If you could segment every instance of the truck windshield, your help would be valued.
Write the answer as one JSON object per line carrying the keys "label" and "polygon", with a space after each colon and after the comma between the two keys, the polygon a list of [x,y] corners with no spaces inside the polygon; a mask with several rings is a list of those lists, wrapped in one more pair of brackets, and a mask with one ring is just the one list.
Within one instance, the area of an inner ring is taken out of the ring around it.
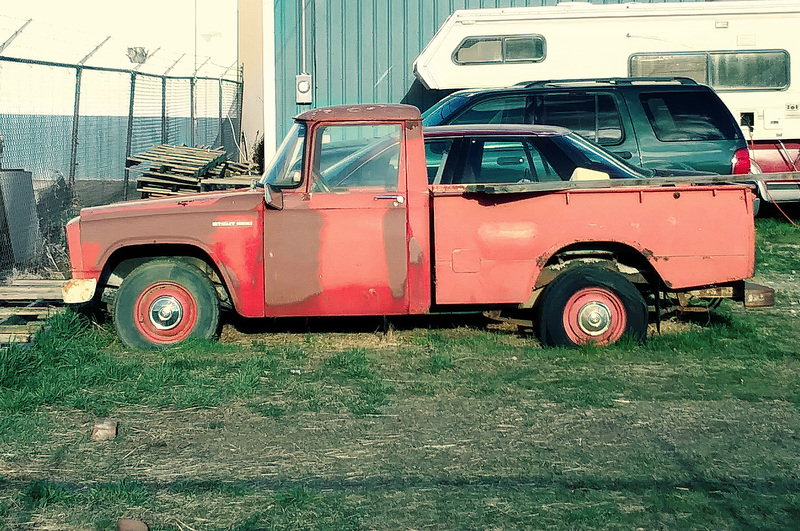
{"label": "truck windshield", "polygon": [[302,164],[305,140],[306,126],[301,123],[296,123],[289,132],[281,144],[260,181],[261,185],[267,184],[277,187],[294,187],[299,185],[302,180]]}

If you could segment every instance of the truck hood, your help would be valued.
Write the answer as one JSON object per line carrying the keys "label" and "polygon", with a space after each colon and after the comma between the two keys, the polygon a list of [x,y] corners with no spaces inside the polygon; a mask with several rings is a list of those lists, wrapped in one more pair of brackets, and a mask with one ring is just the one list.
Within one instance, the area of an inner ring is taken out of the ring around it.
{"label": "truck hood", "polygon": [[263,190],[249,190],[210,192],[157,199],[147,199],[115,203],[107,205],[85,208],[81,210],[80,217],[82,222],[96,221],[110,219],[124,219],[168,215],[172,216],[190,212],[195,214],[203,212],[213,213],[217,212],[228,213],[251,211],[257,208],[264,199]]}

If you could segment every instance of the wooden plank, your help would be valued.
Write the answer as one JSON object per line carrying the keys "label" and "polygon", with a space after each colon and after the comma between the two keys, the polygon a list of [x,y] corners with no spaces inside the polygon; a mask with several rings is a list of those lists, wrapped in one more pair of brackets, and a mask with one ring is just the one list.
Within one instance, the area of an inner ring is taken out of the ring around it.
{"label": "wooden plank", "polygon": [[44,321],[35,322],[19,325],[0,325],[0,333],[6,334],[21,335],[30,334],[34,333],[44,325]]}
{"label": "wooden plank", "polygon": [[145,186],[143,187],[137,187],[137,191],[150,194],[162,196],[181,195],[188,195],[197,193],[197,191],[186,191],[178,190],[174,191],[163,188]]}
{"label": "wooden plank", "polygon": [[28,343],[33,339],[33,334],[28,333],[18,334],[14,334],[4,333],[0,332],[0,344],[19,343]]}
{"label": "wooden plank", "polygon": [[45,300],[60,301],[62,298],[61,283],[57,286],[0,286],[0,301],[22,301]]}
{"label": "wooden plank", "polygon": [[250,186],[257,176],[253,176],[251,177],[235,177],[215,178],[205,179],[201,181],[201,185],[211,185],[235,187],[246,187]]}
{"label": "wooden plank", "polygon": [[148,174],[137,179],[138,182],[143,183],[163,186],[169,188],[191,188],[199,190],[201,181],[197,180],[189,181],[178,181],[170,179],[164,179],[158,174],[153,174],[155,175]]}
{"label": "wooden plank", "polygon": [[0,318],[6,318],[16,316],[24,318],[36,317],[40,319],[49,317],[56,314],[64,311],[63,307],[22,307],[4,306],[0,308]]}
{"label": "wooden plank", "polygon": [[160,157],[161,160],[178,161],[183,163],[200,164],[207,164],[211,163],[215,165],[228,159],[226,153],[215,151],[203,152],[203,154],[195,154],[177,151],[166,151],[158,149],[154,149],[151,154]]}
{"label": "wooden plank", "polygon": [[13,286],[42,286],[50,288],[59,287],[67,281],[64,279],[23,279],[17,278],[7,281],[6,285]]}

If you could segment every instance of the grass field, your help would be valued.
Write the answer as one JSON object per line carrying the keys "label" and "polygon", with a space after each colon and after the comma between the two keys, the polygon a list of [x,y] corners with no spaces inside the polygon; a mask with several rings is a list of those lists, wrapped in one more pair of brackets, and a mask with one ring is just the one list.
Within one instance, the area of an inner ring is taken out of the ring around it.
{"label": "grass field", "polygon": [[[161,352],[130,352],[118,344],[110,327],[70,313],[54,317],[32,347],[0,349],[0,529],[113,530],[119,518],[142,519],[154,530],[414,529],[796,529],[800,520],[800,261],[800,229],[778,219],[758,221],[758,280],[777,288],[777,304],[773,309],[747,310],[729,303],[695,322],[670,320],[642,346],[631,344],[574,350],[544,349],[514,329],[470,317],[396,320],[385,335],[378,320],[269,321],[227,324],[219,343],[199,343]],[[119,420],[119,433],[114,441],[91,442],[94,421],[103,416]]]}

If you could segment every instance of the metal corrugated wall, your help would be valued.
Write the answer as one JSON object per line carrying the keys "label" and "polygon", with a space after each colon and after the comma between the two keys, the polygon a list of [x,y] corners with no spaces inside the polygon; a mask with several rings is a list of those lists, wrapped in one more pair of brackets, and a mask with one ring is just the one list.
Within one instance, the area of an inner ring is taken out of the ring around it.
{"label": "metal corrugated wall", "polygon": [[[444,20],[456,9],[539,6],[557,4],[556,0],[274,0],[277,132],[280,139],[289,127],[292,117],[308,107],[295,105],[295,75],[302,71],[300,30],[301,24],[301,2],[306,1],[307,72],[313,75],[313,106],[356,103],[391,102],[407,102],[423,107],[429,106],[439,95],[427,92],[417,83],[411,69],[413,61]],[[621,0],[593,0],[593,3],[621,3]],[[696,1],[692,0],[653,0],[658,1]]]}

